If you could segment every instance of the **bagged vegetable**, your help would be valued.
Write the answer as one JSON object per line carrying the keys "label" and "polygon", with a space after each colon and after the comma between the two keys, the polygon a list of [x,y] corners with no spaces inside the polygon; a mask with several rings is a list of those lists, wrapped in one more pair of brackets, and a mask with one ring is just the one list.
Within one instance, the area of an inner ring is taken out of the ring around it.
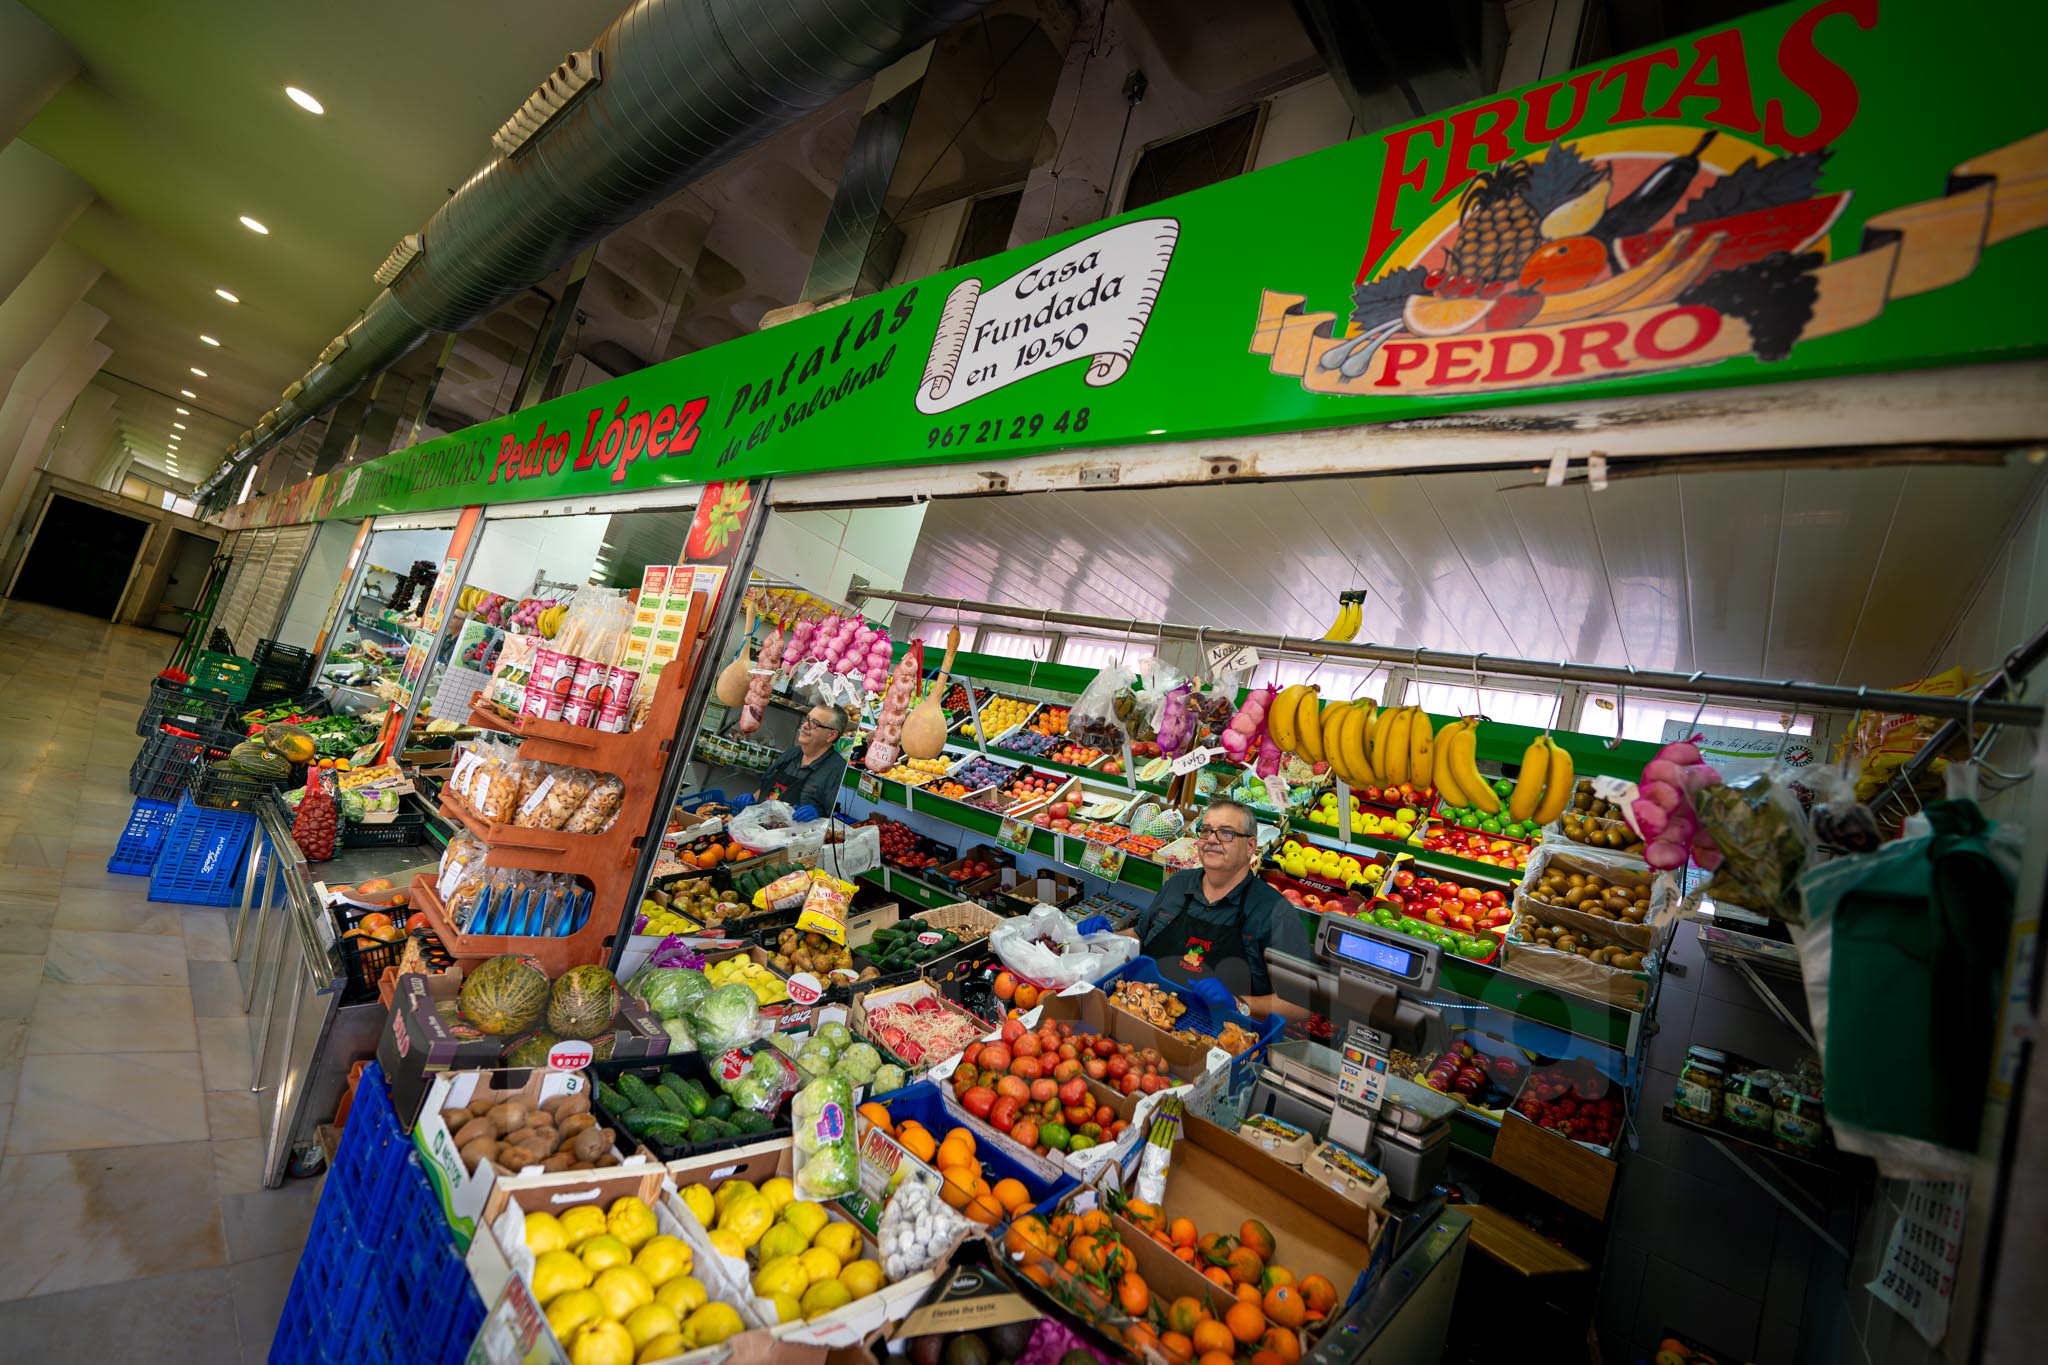
{"label": "bagged vegetable", "polygon": [[679,1017],[662,1017],[659,1022],[669,1041],[668,1055],[698,1051],[697,1044],[685,1021]]}
{"label": "bagged vegetable", "polygon": [[878,1240],[885,1274],[892,1280],[898,1280],[932,1267],[973,1231],[969,1224],[926,1185],[914,1180],[903,1180],[886,1204],[879,1225]]}
{"label": "bagged vegetable", "polygon": [[1139,954],[1136,939],[1105,931],[1082,936],[1064,912],[1044,905],[1021,917],[1006,919],[990,930],[987,943],[1006,968],[1040,985],[1056,989],[1101,979]]}
{"label": "bagged vegetable", "polygon": [[1129,696],[1137,680],[1135,674],[1118,662],[1102,668],[1076,701],[1069,714],[1068,733],[1073,740],[1107,750],[1117,750],[1132,737],[1117,713],[1116,700],[1119,693]]}
{"label": "bagged vegetable", "polygon": [[752,903],[759,909],[785,910],[800,906],[808,895],[812,879],[807,871],[800,870],[779,877],[756,893]]}
{"label": "bagged vegetable", "polygon": [[749,1043],[771,1031],[761,1020],[758,999],[752,989],[743,983],[735,982],[710,991],[682,1015],[702,1049],[722,1051]]}
{"label": "bagged vegetable", "polygon": [[753,1049],[737,1048],[726,1050],[712,1068],[714,1077],[736,1106],[772,1116],[801,1084],[800,1074],[785,1053],[774,1047],[764,1045]]}
{"label": "bagged vegetable", "polygon": [[796,1185],[806,1198],[821,1200],[848,1194],[858,1188],[858,1158],[853,1132],[853,1087],[844,1077],[828,1075],[812,1081],[797,1093],[792,1106],[793,1141],[798,1163]]}
{"label": "bagged vegetable", "polygon": [[817,933],[838,944],[845,945],[848,909],[853,889],[852,884],[821,876],[812,883],[805,897],[796,927],[799,932]]}
{"label": "bagged vegetable", "polygon": [[822,843],[823,832],[828,821],[824,818],[800,824],[792,822],[792,806],[780,801],[765,801],[753,805],[729,821],[728,833],[733,840],[756,852],[771,852],[789,849],[814,852]]}

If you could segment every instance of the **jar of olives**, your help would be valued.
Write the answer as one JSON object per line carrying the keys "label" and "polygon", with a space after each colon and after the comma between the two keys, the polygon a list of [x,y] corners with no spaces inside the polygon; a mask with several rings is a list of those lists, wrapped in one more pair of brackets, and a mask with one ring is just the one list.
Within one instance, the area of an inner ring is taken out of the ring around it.
{"label": "jar of olives", "polygon": [[1736,1075],[1730,1080],[1723,1094],[1723,1113],[1729,1124],[1760,1140],[1768,1140],[1772,1134],[1774,1118],[1774,1083],[1770,1076],[1761,1072],[1749,1072]]}
{"label": "jar of olives", "polygon": [[[1712,1124],[1719,1118],[1725,1086],[1725,1056],[1710,1049],[1697,1048],[1690,1049],[1677,1081],[1673,1101],[1674,1110],[1682,1117],[1696,1123]],[[1719,1058],[1719,1062],[1709,1061],[1708,1057]]]}
{"label": "jar of olives", "polygon": [[1782,1150],[1798,1155],[1810,1155],[1820,1147],[1825,1125],[1822,1099],[1817,1095],[1807,1093],[1789,1082],[1776,1089],[1773,1114],[1773,1131],[1776,1145]]}

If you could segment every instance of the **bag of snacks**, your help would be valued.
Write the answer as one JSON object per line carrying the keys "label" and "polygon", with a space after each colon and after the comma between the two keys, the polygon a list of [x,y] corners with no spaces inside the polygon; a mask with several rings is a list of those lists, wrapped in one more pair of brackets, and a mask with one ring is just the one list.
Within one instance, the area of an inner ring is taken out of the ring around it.
{"label": "bag of snacks", "polygon": [[825,874],[814,874],[814,878],[804,898],[797,924],[798,933],[810,932],[819,934],[844,946],[849,902],[853,889],[852,884],[838,881]]}
{"label": "bag of snacks", "polygon": [[584,769],[568,767],[554,767],[545,772],[523,801],[514,823],[520,827],[554,830],[563,829],[588,797],[596,781],[596,774]]}
{"label": "bag of snacks", "polygon": [[565,832],[580,834],[599,834],[608,830],[616,818],[623,802],[624,784],[616,775],[599,775],[581,804],[562,827]]}

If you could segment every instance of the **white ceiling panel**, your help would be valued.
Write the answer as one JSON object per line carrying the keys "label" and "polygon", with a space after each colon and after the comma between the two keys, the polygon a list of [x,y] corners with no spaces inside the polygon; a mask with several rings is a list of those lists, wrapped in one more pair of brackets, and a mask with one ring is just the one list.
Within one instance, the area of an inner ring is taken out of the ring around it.
{"label": "white ceiling panel", "polygon": [[2010,625],[2032,605],[2026,589],[1985,579],[2010,535],[2048,540],[2037,518],[2021,521],[2040,491],[2043,470],[2017,459],[2006,465],[1726,471],[1616,478],[1604,489],[1538,487],[1526,471],[1475,472],[939,500],[930,503],[905,586],[913,592],[1315,638],[1329,623],[1337,590],[1361,585],[1370,591],[1361,639],[1387,645],[1665,669],[1884,685],[1916,676],[1947,643],[1978,586],[2019,603],[2000,617]]}

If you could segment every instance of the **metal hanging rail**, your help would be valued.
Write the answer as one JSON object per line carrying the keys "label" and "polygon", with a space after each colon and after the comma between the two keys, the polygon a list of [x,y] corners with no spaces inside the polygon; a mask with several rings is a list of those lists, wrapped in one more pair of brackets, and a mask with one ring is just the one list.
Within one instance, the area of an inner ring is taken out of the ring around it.
{"label": "metal hanging rail", "polygon": [[1963,715],[1946,720],[1896,772],[1889,782],[1868,805],[1875,813],[1897,798],[1934,759],[1945,754],[1968,730],[1974,745],[1974,721],[1992,722],[1995,702],[2010,691],[2023,690],[2028,676],[2048,655],[2048,626],[2044,626],[2006,656],[1997,670],[1971,695],[1962,699]]}
{"label": "metal hanging rail", "polygon": [[1623,697],[1628,689],[1685,693],[1819,709],[1860,710],[1931,716],[1962,722],[2040,727],[2044,719],[2044,706],[1957,696],[1933,696],[1859,687],[1593,665],[1329,641],[1052,610],[897,591],[862,589],[852,597],[1079,628],[1129,636],[1192,642],[1206,646],[1225,644],[1249,646],[1265,653],[1336,659],[1612,687]]}

